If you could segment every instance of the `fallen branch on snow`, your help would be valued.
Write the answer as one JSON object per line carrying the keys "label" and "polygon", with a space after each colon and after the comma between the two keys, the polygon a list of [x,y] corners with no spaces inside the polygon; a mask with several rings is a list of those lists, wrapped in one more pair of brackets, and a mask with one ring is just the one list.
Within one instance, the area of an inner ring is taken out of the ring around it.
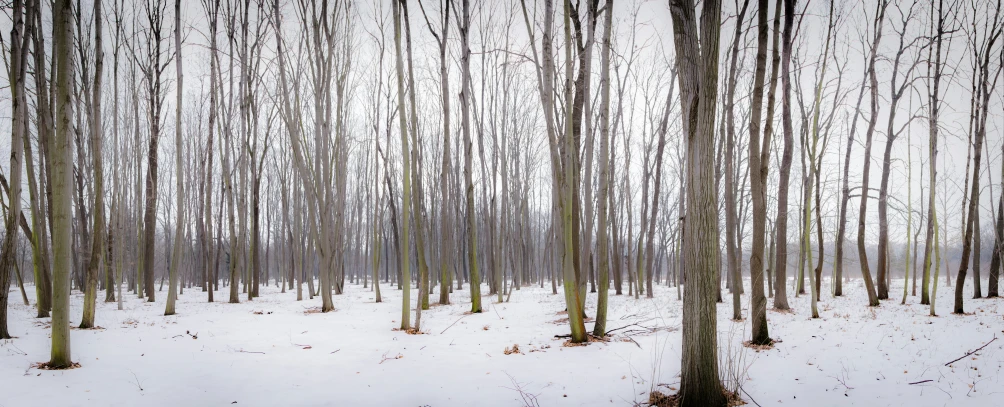
{"label": "fallen branch on snow", "polygon": [[944,364],[944,366],[948,366],[953,363],[972,355],[983,349],[991,343],[995,341],[997,339],[996,334],[991,340],[982,346],[973,351],[969,352],[962,356],[949,362]]}
{"label": "fallen branch on snow", "polygon": [[441,332],[441,334],[446,333],[444,332],[453,326],[462,319],[470,314],[465,313],[464,315],[459,318]]}
{"label": "fallen branch on snow", "polygon": [[377,364],[381,364],[389,360],[394,360],[403,358],[403,355],[401,354],[400,353],[393,357],[387,357],[388,352],[383,353],[382,360]]}
{"label": "fallen branch on snow", "polygon": [[523,384],[517,382],[515,378],[514,378],[506,372],[503,372],[508,376],[514,387],[512,388],[504,387],[504,388],[518,392],[521,398],[522,403],[524,407],[540,407],[540,404],[537,398],[540,394],[534,394],[530,393],[523,388]]}

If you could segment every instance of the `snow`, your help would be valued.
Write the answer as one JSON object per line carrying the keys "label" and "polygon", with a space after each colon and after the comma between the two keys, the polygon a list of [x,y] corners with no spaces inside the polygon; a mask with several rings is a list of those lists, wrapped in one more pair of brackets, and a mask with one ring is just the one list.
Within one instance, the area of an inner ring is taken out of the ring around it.
{"label": "snow", "polygon": [[[618,328],[611,341],[567,348],[555,335],[568,333],[562,295],[552,295],[549,284],[513,292],[510,303],[495,303],[496,297],[484,295],[484,313],[470,315],[467,289],[454,291],[451,304],[422,311],[422,336],[398,331],[401,291],[382,284],[383,303],[374,303],[371,290],[347,283],[345,295],[335,296],[335,312],[324,314],[308,312],[320,306],[320,299],[295,301],[295,292],[280,293],[277,287],[262,287],[262,296],[252,301],[205,303],[206,295],[195,287],[179,296],[177,316],[163,317],[165,291],[154,305],[127,294],[123,312],[99,299],[96,330],[72,330],[72,357],[83,367],[65,371],[43,371],[30,366],[49,359],[48,319],[35,319],[32,308],[24,306],[14,286],[10,296],[10,331],[19,338],[0,344],[0,406],[60,405],[145,406],[293,405],[386,406],[525,406],[520,389],[542,406],[626,406],[645,401],[653,388],[671,394],[679,382],[680,336],[680,305],[675,288],[657,287],[655,299],[610,295],[608,330]],[[788,297],[794,313],[767,312],[771,336],[782,341],[770,350],[757,352],[739,344],[748,337],[749,322],[731,322],[731,295],[719,307],[720,359],[734,361],[748,405],[837,406],[990,406],[1004,398],[1004,340],[1001,299],[970,299],[971,288],[966,288],[966,308],[972,315],[951,315],[954,288],[939,287],[937,318],[914,296],[901,306],[902,281],[893,281],[891,300],[869,309],[861,280],[845,285],[846,297],[834,299],[828,295],[829,283],[825,282],[819,320],[809,320],[808,296]],[[73,292],[71,321],[78,324],[83,295]],[[977,353],[946,366],[947,362],[981,346],[996,336],[1001,337]],[[594,314],[595,294],[589,294],[587,314]],[[215,297],[228,299],[226,286]],[[521,353],[504,354],[515,344]],[[749,296],[741,297],[747,314]]]}

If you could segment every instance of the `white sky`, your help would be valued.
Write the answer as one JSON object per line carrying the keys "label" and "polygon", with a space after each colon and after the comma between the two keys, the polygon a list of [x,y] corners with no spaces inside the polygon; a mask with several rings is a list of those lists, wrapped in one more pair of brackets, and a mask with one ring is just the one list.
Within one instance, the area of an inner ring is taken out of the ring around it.
{"label": "white sky", "polygon": [[[626,57],[632,29],[632,10],[638,10],[634,31],[638,49],[637,78],[628,92],[636,93],[636,102],[631,105],[638,117],[633,121],[632,172],[641,173],[641,140],[645,90],[641,82],[650,73],[661,74],[646,88],[650,95],[664,101],[669,78],[667,61],[671,58],[671,22],[666,1],[621,1],[615,7],[616,53]],[[939,176],[947,192],[947,222],[950,240],[957,239],[962,220],[959,201],[964,174],[969,106],[970,69],[965,34],[960,31],[947,49],[948,67],[956,70],[948,77],[941,123],[945,137],[941,142]],[[842,87],[850,91],[837,118],[824,157],[824,226],[828,241],[833,238],[839,201],[837,181],[849,126],[849,117],[863,73],[863,58],[860,39],[870,22],[864,21],[875,11],[873,2],[838,1],[836,8],[844,19],[839,29],[836,51],[847,65]],[[374,69],[375,46],[367,31],[375,32],[374,15],[377,11],[389,12],[389,2],[358,1],[354,3],[357,15],[355,40],[358,45],[353,75],[356,87],[353,96],[351,125],[360,140],[369,136],[364,121],[364,110],[372,93],[369,88]],[[439,127],[438,60],[437,48],[415,1],[410,1],[411,22],[422,126],[434,132]],[[506,23],[511,22],[510,33],[513,52],[528,53],[526,32],[517,1],[473,1],[472,64],[475,88],[479,86],[480,51],[490,47],[481,44],[482,26],[489,36],[502,37]],[[194,103],[208,81],[207,21],[200,1],[184,0],[182,8],[183,25],[188,32],[183,48],[186,103]],[[987,237],[992,231],[991,201],[999,194],[1003,120],[1002,92],[998,89],[993,97],[986,141],[989,157],[984,153],[981,207],[982,230]],[[907,142],[913,145],[913,203],[916,211],[920,208],[921,162],[926,162],[927,124],[923,118],[911,124],[908,133],[898,139],[893,150],[893,169],[890,194],[905,203],[907,191],[906,170]],[[880,88],[879,116],[872,148],[871,187],[878,189],[888,108],[891,56],[898,40],[889,23],[901,26],[896,5],[890,5],[878,65]],[[810,2],[798,39],[801,53],[799,59],[808,65],[802,76],[803,99],[810,103],[814,76],[814,62],[822,51],[828,3],[817,0]],[[737,95],[737,116],[742,116],[746,110],[755,49],[755,30],[750,30],[744,37],[745,54]],[[726,84],[728,53],[735,22],[736,5],[731,0],[724,0],[722,19],[720,87]],[[863,121],[858,124],[858,135],[852,156],[851,186],[858,185],[863,164],[863,138],[866,125]],[[4,72],[0,77],[0,134],[10,134],[10,96]],[[910,106],[926,117],[926,110],[920,112],[926,90],[919,80],[914,99],[901,101],[896,127],[906,122]],[[285,5],[283,22],[287,47],[295,47],[296,17],[290,5]],[[926,30],[928,5],[923,1],[916,6],[917,17],[911,24],[908,40]],[[891,239],[904,242],[905,220],[898,212],[890,210]],[[868,240],[874,242],[878,232],[875,200],[870,204]],[[106,34],[106,98],[111,98],[110,34]],[[796,151],[792,179],[791,205],[798,201],[799,158]],[[451,59],[457,63],[459,48],[456,21],[451,21]],[[165,112],[173,112],[173,62],[164,77],[170,79]],[[8,45],[11,28],[8,9],[0,19],[0,33]],[[434,25],[438,25],[438,1],[424,0],[424,4]],[[162,182],[165,186],[170,183],[172,160],[161,159]],[[450,67],[451,89],[455,97],[459,89],[459,68],[455,64]],[[857,202],[852,200],[849,212],[848,239],[853,239]],[[536,85],[532,75],[526,74],[526,82],[518,85],[527,95]],[[797,101],[792,95],[796,143],[800,124]],[[779,105],[774,141],[780,153],[781,138]],[[0,156],[9,155],[9,137],[0,139]],[[829,86],[835,85],[836,66],[831,62],[827,74]],[[274,53],[274,34],[267,35],[266,58]],[[173,154],[173,140],[163,140],[161,154]],[[165,30],[173,30],[173,7],[169,6]],[[51,30],[47,12],[44,33],[51,47]],[[771,173],[776,178],[776,164],[781,154],[773,154]],[[756,16],[754,0],[747,14],[747,23]],[[85,18],[91,13],[90,1],[82,0]],[[541,177],[548,176],[542,160],[537,169]],[[458,102],[453,99],[454,119],[459,120]],[[387,54],[387,74],[392,66],[392,54]],[[737,130],[745,136],[745,125],[737,122]],[[523,63],[519,69],[529,73],[532,66]],[[668,149],[665,159],[672,160],[676,153]],[[543,134],[537,137],[539,148],[543,147]],[[173,120],[167,120],[167,132],[173,128]],[[110,13],[111,3],[105,0],[104,8]],[[667,177],[672,177],[673,171],[667,163]],[[666,184],[675,189],[675,180],[669,179]],[[387,40],[393,41],[393,32],[387,32]],[[624,146],[619,139],[615,144],[622,151]],[[898,1],[906,10],[911,3]],[[923,75],[926,71],[919,67],[915,74]],[[537,105],[534,93],[528,100]],[[671,135],[670,146],[674,146],[676,138]],[[746,148],[737,149],[745,158]],[[426,171],[426,176],[433,176],[436,171]],[[862,108],[867,109],[867,93]],[[2,165],[5,172],[8,164],[5,160]],[[528,7],[537,2],[527,0]],[[486,10],[478,13],[479,5]],[[392,29],[388,18],[387,29]]]}

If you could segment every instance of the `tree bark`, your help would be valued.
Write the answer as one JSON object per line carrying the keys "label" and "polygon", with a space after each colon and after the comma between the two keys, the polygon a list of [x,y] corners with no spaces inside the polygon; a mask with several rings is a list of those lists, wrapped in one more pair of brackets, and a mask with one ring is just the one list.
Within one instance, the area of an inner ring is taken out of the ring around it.
{"label": "tree bark", "polygon": [[[977,66],[974,66],[973,109],[971,116],[974,120],[974,124],[970,130],[974,133],[972,181],[965,225],[960,263],[956,279],[954,313],[959,314],[964,314],[963,292],[973,244],[974,225],[978,220],[978,214],[980,195],[980,167],[984,140],[986,133],[986,126],[990,103],[991,89],[996,89],[996,85],[1004,66],[1000,65],[992,72],[990,68],[990,57],[996,41],[1000,38],[1004,25],[1000,25],[998,20],[1000,15],[1001,5],[998,1],[992,24],[987,25],[986,40],[971,51]],[[979,287],[978,281],[974,287],[978,293]]]}
{"label": "tree bark", "polygon": [[[739,269],[739,255],[737,247],[737,231],[738,215],[736,207],[735,155],[735,96],[737,76],[737,67],[740,44],[746,12],[749,4],[749,0],[744,0],[736,20],[732,45],[725,104],[725,118],[724,122],[725,138],[725,188],[726,248],[726,263],[728,270],[728,279],[733,297],[733,320],[740,321],[742,317],[740,294],[742,290],[742,284],[741,273]],[[759,105],[751,108],[758,109]]]}
{"label": "tree bark", "polygon": [[21,0],[14,0],[13,7],[9,68],[9,76],[12,106],[11,110],[12,120],[10,165],[11,183],[8,189],[8,200],[9,208],[5,222],[5,230],[0,259],[0,339],[11,339],[7,324],[8,309],[7,311],[11,270],[17,266],[16,249],[18,225],[21,218],[22,163],[24,158],[24,140],[28,125],[27,100],[25,93],[25,79],[27,63],[27,36],[25,32],[30,29],[34,22],[32,4],[26,4]]}
{"label": "tree bark", "polygon": [[92,211],[92,233],[90,253],[90,260],[87,264],[86,277],[86,285],[83,314],[79,328],[84,329],[93,328],[99,271],[104,262],[105,248],[104,181],[102,154],[103,150],[102,145],[103,132],[102,123],[101,100],[103,65],[102,25],[101,0],[94,0],[95,68],[92,88],[90,120],[91,127],[90,142],[94,182],[94,203]]}
{"label": "tree bark", "polygon": [[714,130],[718,77],[719,36],[721,8],[718,0],[710,0],[703,2],[700,28],[698,32],[693,0],[672,0],[670,5],[673,22],[673,34],[677,59],[684,134],[687,144],[687,227],[684,234],[685,247],[684,252],[687,275],[687,286],[683,300],[683,351],[680,391],[680,406],[725,406],[725,401],[718,373],[717,336],[717,313],[715,307],[716,280],[720,266],[717,258],[719,252],[717,194],[714,188]]}
{"label": "tree bark", "polygon": [[475,221],[474,200],[474,190],[472,174],[472,150],[470,112],[471,79],[470,74],[470,58],[471,52],[469,44],[470,24],[469,0],[461,0],[462,10],[458,27],[461,37],[461,72],[462,90],[459,97],[461,106],[461,121],[464,149],[464,184],[466,204],[466,221],[468,261],[472,307],[470,312],[477,313],[482,312],[480,289],[481,280],[478,268],[477,253],[477,226]]}
{"label": "tree bark", "polygon": [[768,115],[763,141],[760,140],[760,126],[766,66],[768,30],[767,17],[769,4],[767,0],[758,0],[757,29],[758,27],[756,60],[755,65],[748,147],[750,174],[750,190],[753,208],[753,225],[751,245],[750,266],[752,300],[750,312],[752,328],[751,343],[759,345],[771,344],[766,318],[766,301],[763,284],[764,251],[766,236],[766,218],[767,214],[766,195],[766,186],[768,178],[771,138],[769,130],[772,118]]}
{"label": "tree bark", "polygon": [[73,17],[71,0],[55,0],[53,8],[53,54],[55,58],[55,115],[55,130],[51,148],[52,171],[52,193],[53,258],[52,337],[51,358],[47,365],[52,368],[66,368],[72,365],[70,344],[69,311],[70,272],[72,265],[72,174],[71,143],[73,131],[73,111],[72,94],[74,78],[74,62],[72,47],[74,35],[72,27]]}
{"label": "tree bark", "polygon": [[175,304],[178,293],[178,270],[182,261],[182,252],[185,240],[184,235],[185,211],[185,189],[183,160],[182,125],[182,114],[183,100],[182,96],[183,84],[183,77],[181,43],[181,22],[180,18],[181,8],[181,0],[175,0],[175,55],[177,82],[177,89],[175,131],[176,201],[175,240],[169,272],[169,291],[164,315],[175,315]]}
{"label": "tree bark", "polygon": [[866,131],[864,152],[858,226],[857,231],[857,242],[860,268],[868,296],[869,306],[878,306],[879,302],[869,266],[865,239],[870,177],[872,140],[877,122],[878,108],[878,81],[875,66],[878,50],[881,39],[885,13],[889,0],[882,0],[876,5],[875,31],[867,73],[869,81],[870,97],[870,114]]}
{"label": "tree bark", "polygon": [[778,310],[789,310],[786,291],[787,287],[787,248],[788,197],[791,167],[793,159],[793,148],[794,140],[791,115],[791,74],[790,70],[793,39],[793,26],[796,0],[784,0],[784,26],[782,34],[783,42],[781,61],[782,103],[782,124],[784,140],[784,147],[781,158],[777,198],[777,215],[775,223],[776,247],[774,272],[776,280],[775,285],[774,308]]}

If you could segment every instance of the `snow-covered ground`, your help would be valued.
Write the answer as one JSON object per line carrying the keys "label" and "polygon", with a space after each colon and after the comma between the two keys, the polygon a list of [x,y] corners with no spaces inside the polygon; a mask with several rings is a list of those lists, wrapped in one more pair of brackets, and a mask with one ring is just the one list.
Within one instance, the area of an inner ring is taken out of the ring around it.
{"label": "snow-covered ground", "polygon": [[[485,296],[484,314],[469,314],[468,291],[455,291],[452,306],[434,306],[422,315],[422,336],[399,332],[401,291],[383,285],[384,303],[374,303],[371,291],[351,284],[344,295],[334,297],[336,311],[324,314],[309,312],[320,305],[320,298],[296,302],[294,294],[268,286],[254,302],[205,304],[205,293],[192,288],[179,297],[177,316],[162,317],[166,292],[159,292],[156,305],[127,295],[123,312],[112,303],[98,303],[97,330],[72,330],[72,357],[83,367],[65,371],[45,371],[30,367],[49,358],[49,319],[37,320],[12,286],[9,330],[19,338],[0,344],[0,407],[49,405],[150,406],[268,406],[291,405],[387,406],[520,406],[532,394],[540,406],[624,406],[644,402],[653,387],[669,394],[679,381],[680,341],[680,305],[675,288],[657,287],[655,300],[611,295],[608,329],[617,329],[611,341],[566,348],[556,334],[566,334],[563,299],[546,288],[527,287],[513,293],[510,302],[497,304],[494,297]],[[808,297],[789,298],[795,313],[767,312],[771,336],[781,341],[774,349],[758,352],[739,345],[749,334],[749,322],[731,322],[731,296],[719,306],[720,357],[737,365],[748,405],[835,406],[991,406],[1004,401],[1004,299],[973,299],[967,286],[966,316],[951,315],[953,289],[939,286],[938,317],[932,318],[916,296],[901,306],[902,281],[893,281],[894,299],[869,309],[860,280],[845,286],[846,297],[834,299],[825,293],[819,306],[822,319],[809,320]],[[71,321],[79,322],[83,295],[73,293]],[[996,337],[1001,337],[977,353],[944,366]],[[590,293],[588,314],[593,315],[596,295]],[[227,299],[225,287],[215,298]],[[516,344],[520,353],[505,354]],[[750,297],[743,295],[745,313]]]}

